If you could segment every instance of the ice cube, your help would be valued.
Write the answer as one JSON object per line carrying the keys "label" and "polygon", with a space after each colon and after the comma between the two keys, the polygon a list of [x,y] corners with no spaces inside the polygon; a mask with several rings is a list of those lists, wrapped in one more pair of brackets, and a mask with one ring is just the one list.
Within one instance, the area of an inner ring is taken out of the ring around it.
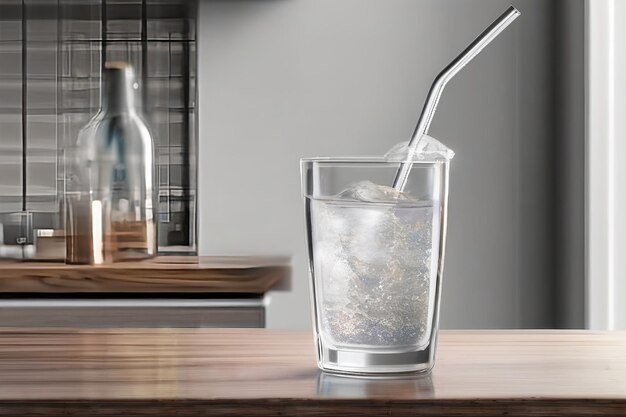
{"label": "ice cube", "polygon": [[336,198],[347,200],[351,200],[365,202],[381,202],[379,203],[391,202],[395,203],[416,201],[408,195],[389,186],[376,184],[370,181],[361,181],[351,185],[346,189],[338,194]]}
{"label": "ice cube", "polygon": [[411,151],[408,146],[409,142],[407,141],[396,144],[385,154],[385,160],[396,162],[410,161],[449,160],[453,158],[455,154],[451,149],[447,147],[437,140],[432,137],[425,135],[423,135],[419,141],[415,150]]}

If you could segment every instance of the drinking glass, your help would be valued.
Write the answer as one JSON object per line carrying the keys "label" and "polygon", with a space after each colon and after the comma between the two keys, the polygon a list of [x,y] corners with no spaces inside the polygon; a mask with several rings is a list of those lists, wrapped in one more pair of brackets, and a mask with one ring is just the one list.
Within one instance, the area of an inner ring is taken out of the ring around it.
{"label": "drinking glass", "polygon": [[314,329],[318,365],[322,370],[336,373],[365,375],[429,371],[434,364],[445,245],[449,160],[411,161],[410,174],[402,194],[390,187],[400,164],[380,158],[310,158],[301,160],[302,193],[304,197]]}

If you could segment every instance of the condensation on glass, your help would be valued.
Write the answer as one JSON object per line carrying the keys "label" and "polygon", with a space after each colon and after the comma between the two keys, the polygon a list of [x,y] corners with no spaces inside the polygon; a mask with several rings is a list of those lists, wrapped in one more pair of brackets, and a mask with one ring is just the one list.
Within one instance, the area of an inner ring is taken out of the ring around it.
{"label": "condensation on glass", "polygon": [[156,152],[159,211],[158,240],[160,253],[195,253],[196,157],[197,126],[196,119],[196,57],[195,20],[197,2],[184,0],[0,0],[0,149],[0,257],[39,259],[64,259],[63,221],[64,153],[76,145],[79,131],[99,109],[102,67],[106,61],[123,61],[132,64],[139,81],[141,93],[139,100],[154,139]]}

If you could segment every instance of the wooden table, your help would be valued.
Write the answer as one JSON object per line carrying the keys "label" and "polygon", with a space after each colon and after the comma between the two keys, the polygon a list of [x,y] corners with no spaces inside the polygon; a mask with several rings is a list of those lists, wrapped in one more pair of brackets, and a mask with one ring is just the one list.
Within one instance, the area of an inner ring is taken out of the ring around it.
{"label": "wooden table", "polygon": [[441,331],[437,365],[430,376],[388,380],[346,378],[322,374],[316,368],[311,333],[254,329],[241,330],[207,329],[80,330],[0,329],[0,415],[23,416],[193,416],[218,415],[241,416],[293,415],[478,416],[626,415],[626,334],[570,331]]}

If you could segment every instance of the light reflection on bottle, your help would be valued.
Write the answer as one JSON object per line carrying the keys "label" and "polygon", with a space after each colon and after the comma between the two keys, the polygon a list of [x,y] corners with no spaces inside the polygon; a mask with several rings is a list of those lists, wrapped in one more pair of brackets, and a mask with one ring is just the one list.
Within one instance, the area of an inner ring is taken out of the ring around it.
{"label": "light reflection on bottle", "polygon": [[102,204],[100,200],[96,200],[91,203],[92,221],[92,237],[93,259],[93,264],[102,264],[104,260],[103,257],[103,241],[102,218]]}

